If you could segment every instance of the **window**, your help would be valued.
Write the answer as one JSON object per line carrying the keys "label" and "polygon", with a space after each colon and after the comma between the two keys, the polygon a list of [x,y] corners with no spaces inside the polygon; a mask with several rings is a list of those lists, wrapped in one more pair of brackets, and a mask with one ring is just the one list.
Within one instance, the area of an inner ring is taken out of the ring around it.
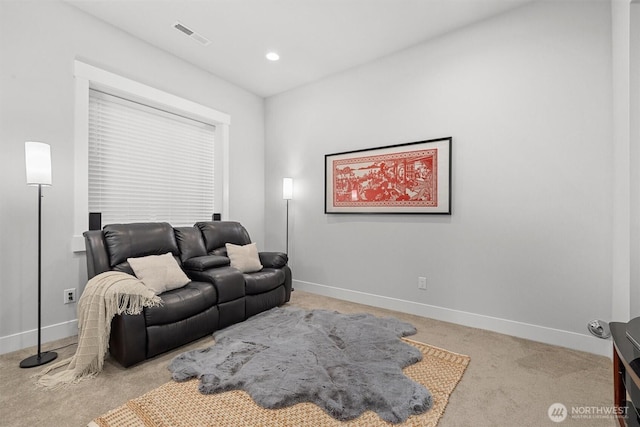
{"label": "window", "polygon": [[[75,92],[74,141],[74,233],[71,243],[72,251],[77,252],[84,252],[85,248],[83,233],[88,229],[89,197],[89,116],[90,90],[96,90],[180,116],[189,118],[213,126],[215,134],[213,156],[214,187],[213,202],[216,212],[221,212],[223,220],[229,217],[229,136],[231,119],[230,115],[212,108],[155,88],[75,59],[74,64]],[[171,158],[177,161],[172,151]],[[209,211],[207,219],[211,218]],[[135,181],[128,184],[134,185]],[[190,221],[189,225],[196,221]]]}
{"label": "window", "polygon": [[165,221],[175,225],[191,225],[195,222],[210,220],[214,209],[214,126],[91,89],[89,99],[89,185],[88,192],[89,212],[101,212],[103,224],[135,222]]}

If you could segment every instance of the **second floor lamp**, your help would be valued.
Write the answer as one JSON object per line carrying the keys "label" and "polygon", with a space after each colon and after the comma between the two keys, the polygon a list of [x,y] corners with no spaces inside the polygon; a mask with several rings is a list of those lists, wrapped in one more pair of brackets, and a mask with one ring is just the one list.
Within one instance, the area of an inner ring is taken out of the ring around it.
{"label": "second floor lamp", "polygon": [[287,177],[283,179],[283,197],[286,201],[286,253],[288,256],[289,236],[289,202],[293,197],[293,179]]}

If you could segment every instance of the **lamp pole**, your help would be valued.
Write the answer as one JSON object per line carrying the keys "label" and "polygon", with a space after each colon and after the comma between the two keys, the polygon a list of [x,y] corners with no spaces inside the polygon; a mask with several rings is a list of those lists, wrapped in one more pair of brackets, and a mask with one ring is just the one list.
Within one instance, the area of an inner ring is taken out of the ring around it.
{"label": "lamp pole", "polygon": [[38,183],[38,346],[37,350],[38,358],[41,359],[41,269],[41,219],[42,197],[42,185]]}

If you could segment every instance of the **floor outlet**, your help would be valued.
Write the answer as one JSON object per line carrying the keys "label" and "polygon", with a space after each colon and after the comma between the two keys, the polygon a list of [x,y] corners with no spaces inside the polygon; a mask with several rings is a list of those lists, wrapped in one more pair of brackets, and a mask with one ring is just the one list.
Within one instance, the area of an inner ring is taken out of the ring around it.
{"label": "floor outlet", "polygon": [[74,303],[76,302],[76,290],[75,288],[71,288],[69,289],[65,289],[64,292],[64,302],[65,304]]}
{"label": "floor outlet", "polygon": [[427,282],[426,277],[418,277],[418,289],[422,290],[426,290],[427,288]]}

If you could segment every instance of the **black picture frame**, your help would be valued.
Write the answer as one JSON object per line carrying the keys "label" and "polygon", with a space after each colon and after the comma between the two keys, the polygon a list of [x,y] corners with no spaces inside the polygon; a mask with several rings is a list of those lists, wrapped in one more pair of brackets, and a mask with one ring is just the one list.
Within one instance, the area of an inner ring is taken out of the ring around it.
{"label": "black picture frame", "polygon": [[330,154],[325,154],[325,214],[428,214],[451,215],[451,207],[452,137],[441,138]]}

